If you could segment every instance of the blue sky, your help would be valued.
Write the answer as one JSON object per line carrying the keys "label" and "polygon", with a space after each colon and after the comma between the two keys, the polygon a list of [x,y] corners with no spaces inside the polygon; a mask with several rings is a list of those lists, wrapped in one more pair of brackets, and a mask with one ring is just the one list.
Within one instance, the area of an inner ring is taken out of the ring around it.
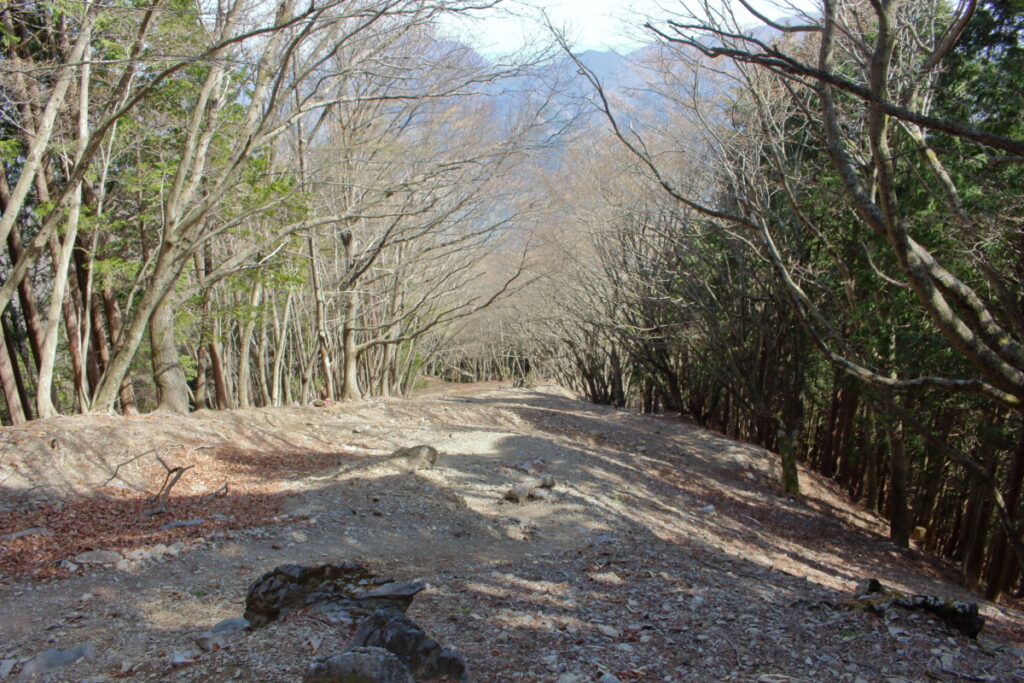
{"label": "blue sky", "polygon": [[[448,22],[448,27],[456,37],[471,44],[484,54],[491,55],[513,51],[544,32],[538,21],[542,9],[557,27],[565,28],[577,51],[614,49],[624,54],[643,44],[644,36],[638,28],[646,17],[665,17],[682,12],[685,3],[675,0],[507,0],[493,10],[477,13],[475,20],[455,20]],[[813,0],[750,0],[753,6],[773,19],[795,13],[790,7],[810,8],[818,4]],[[758,21],[733,0],[717,0],[733,4],[738,17],[749,18],[749,24],[754,25]]]}

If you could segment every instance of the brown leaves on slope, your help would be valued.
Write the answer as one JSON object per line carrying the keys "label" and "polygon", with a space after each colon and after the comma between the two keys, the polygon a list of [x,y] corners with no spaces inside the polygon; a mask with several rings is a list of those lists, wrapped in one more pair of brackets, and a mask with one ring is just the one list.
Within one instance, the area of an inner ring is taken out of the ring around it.
{"label": "brown leaves on slope", "polygon": [[[0,537],[27,529],[42,527],[53,535],[33,534],[0,541],[0,577],[48,579],[68,574],[68,570],[60,563],[88,550],[113,550],[121,553],[158,544],[168,545],[207,535],[214,531],[266,525],[280,509],[287,481],[353,461],[357,457],[347,453],[309,453],[251,452],[228,445],[209,449],[181,450],[163,459],[171,466],[192,466],[172,490],[165,514],[146,516],[165,477],[164,467],[150,455],[151,484],[144,492],[108,485],[96,490],[93,498],[0,513]],[[160,528],[170,522],[203,519],[202,524],[166,529]]]}

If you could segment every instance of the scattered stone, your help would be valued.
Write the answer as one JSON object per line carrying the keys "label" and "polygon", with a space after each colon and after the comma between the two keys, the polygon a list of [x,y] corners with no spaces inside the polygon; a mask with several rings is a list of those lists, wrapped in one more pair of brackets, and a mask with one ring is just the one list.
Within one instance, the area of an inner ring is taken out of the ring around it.
{"label": "scattered stone", "polygon": [[8,659],[0,660],[0,678],[5,678],[10,675],[19,660],[12,658]]}
{"label": "scattered stone", "polygon": [[555,495],[551,489],[545,488],[537,488],[530,492],[529,497],[531,499],[543,501],[548,501],[553,499]]}
{"label": "scattered stone", "polygon": [[317,610],[332,617],[336,623],[346,623],[356,618],[369,615],[378,609],[391,608],[404,612],[408,607],[414,595],[423,589],[423,584],[402,584],[376,577],[358,562],[348,561],[339,563],[314,566],[282,565],[264,574],[251,584],[247,593],[245,617],[255,629],[284,614],[305,607],[315,606]]}
{"label": "scattered stone", "polygon": [[418,445],[414,446],[399,448],[394,451],[389,458],[389,461],[399,464],[408,471],[412,471],[420,469],[430,469],[436,465],[439,456],[437,449],[427,445]]}
{"label": "scattered stone", "polygon": [[515,466],[515,468],[529,475],[534,475],[545,470],[546,464],[543,460],[539,459],[526,461]]}
{"label": "scattered stone", "polygon": [[222,620],[213,626],[209,631],[216,633],[244,631],[250,627],[249,621],[242,617],[236,617]]}
{"label": "scattered stone", "polygon": [[582,674],[578,672],[564,672],[555,681],[555,683],[587,683],[587,678]]}
{"label": "scattered stone", "polygon": [[61,650],[53,649],[45,651],[37,655],[25,665],[18,680],[26,680],[32,675],[68,665],[81,659],[95,657],[96,653],[95,646],[90,643],[84,643],[67,650]]}
{"label": "scattered stone", "polygon": [[80,564],[115,564],[124,558],[118,552],[106,550],[93,550],[77,554],[74,559]]}
{"label": "scattered stone", "polygon": [[168,663],[172,668],[176,668],[186,666],[195,663],[200,655],[200,653],[190,650],[185,650],[181,651],[176,651],[171,654],[168,659]]}
{"label": "scattered stone", "polygon": [[225,648],[232,643],[241,639],[244,635],[245,630],[249,628],[250,624],[245,618],[237,617],[222,620],[205,632],[194,638],[195,644],[206,652]]}
{"label": "scattered stone", "polygon": [[401,612],[393,609],[380,609],[361,622],[348,648],[373,647],[383,648],[396,655],[409,669],[417,680],[448,677],[453,680],[468,680],[467,668],[464,658],[457,650],[441,646],[437,641],[431,638],[414,622]]}
{"label": "scattered stone", "polygon": [[538,496],[538,491],[545,489],[552,489],[555,485],[555,479],[550,475],[546,475],[542,477],[528,480],[515,485],[504,494],[503,498],[512,502],[523,503],[530,499],[543,498],[547,497],[546,493]]}
{"label": "scattered stone", "polygon": [[603,624],[596,624],[595,628],[604,635],[613,638],[617,638],[620,636],[620,632],[613,627]]}
{"label": "scattered stone", "polygon": [[167,530],[197,526],[206,523],[207,519],[199,518],[197,519],[185,520],[170,522],[160,526],[158,530]]}
{"label": "scattered stone", "polygon": [[354,595],[353,599],[360,601],[377,600],[385,600],[397,603],[402,612],[406,611],[416,594],[425,589],[425,585],[420,582],[402,583],[390,582]]}
{"label": "scattered stone", "polygon": [[981,616],[977,604],[945,599],[937,596],[917,595],[908,595],[884,586],[876,579],[871,578],[861,582],[855,591],[853,599],[841,602],[839,606],[848,609],[858,609],[882,616],[893,606],[909,609],[918,609],[930,613],[970,638],[976,638],[985,624],[985,617]]}
{"label": "scattered stone", "polygon": [[620,679],[611,673],[605,672],[598,679],[597,683],[621,683]]}
{"label": "scattered stone", "polygon": [[357,647],[335,656],[315,659],[309,666],[303,678],[303,683],[414,683],[414,679],[406,666],[398,657],[387,650],[379,647]]}
{"label": "scattered stone", "polygon": [[705,514],[714,513],[715,509],[714,505],[709,504],[698,509],[698,511]]}
{"label": "scattered stone", "polygon": [[0,541],[6,541],[33,535],[54,536],[54,533],[43,527],[32,527],[0,536]]}

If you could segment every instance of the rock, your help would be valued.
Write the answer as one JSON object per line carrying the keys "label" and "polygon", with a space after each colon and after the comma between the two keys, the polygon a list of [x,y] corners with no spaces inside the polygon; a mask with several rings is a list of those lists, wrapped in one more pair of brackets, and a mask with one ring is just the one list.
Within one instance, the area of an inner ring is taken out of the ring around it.
{"label": "rock", "polygon": [[453,680],[468,680],[466,663],[461,654],[452,648],[443,647],[435,640],[431,638],[414,622],[401,612],[393,609],[382,609],[375,612],[360,623],[348,648],[373,647],[384,648],[398,657],[409,669],[417,680],[447,677]]}
{"label": "rock", "polygon": [[193,639],[196,645],[205,651],[211,651],[219,649],[223,649],[232,643],[241,639],[244,635],[244,631],[250,626],[249,621],[244,618],[237,617],[222,620],[206,631]]}
{"label": "rock", "polygon": [[160,530],[168,530],[196,526],[203,524],[208,520],[201,518],[196,519],[177,521],[167,523],[159,527]]}
{"label": "rock", "polygon": [[426,445],[418,445],[410,447],[405,447],[397,449],[391,454],[389,460],[398,464],[409,471],[420,469],[429,469],[436,465],[438,458],[438,451],[433,447]]}
{"label": "rock", "polygon": [[534,475],[544,470],[547,464],[541,459],[532,460],[526,461],[515,466],[519,470],[530,475]]}
{"label": "rock", "polygon": [[26,680],[32,675],[68,665],[84,658],[93,658],[96,654],[96,648],[90,643],[84,643],[67,650],[61,650],[53,649],[45,651],[37,655],[25,665],[18,680]]}
{"label": "rock", "polygon": [[211,627],[210,631],[215,633],[232,632],[244,631],[250,627],[249,621],[242,617],[236,617],[234,618],[228,618],[221,621]]}
{"label": "rock", "polygon": [[872,594],[880,594],[883,590],[883,586],[877,579],[869,578],[860,582],[855,589],[854,594],[855,599],[859,599]]}
{"label": "rock", "polygon": [[363,601],[372,600],[385,600],[397,603],[403,613],[411,603],[415,595],[425,589],[425,585],[419,582],[405,583],[390,582],[379,586],[373,589],[359,593],[353,596],[355,600]]}
{"label": "rock", "polygon": [[341,654],[326,658],[317,658],[310,664],[303,678],[303,683],[415,683],[408,669],[397,656],[382,648],[376,647],[358,647]]}
{"label": "rock", "polygon": [[884,586],[876,579],[867,579],[858,584],[853,599],[841,602],[839,606],[848,609],[858,609],[881,615],[894,606],[925,611],[933,615],[970,638],[976,638],[985,625],[985,617],[981,616],[977,604],[945,599],[937,596],[917,595],[907,595]]}
{"label": "rock", "polygon": [[620,634],[618,630],[613,627],[603,624],[596,624],[596,629],[604,635],[613,638],[618,638]]}
{"label": "rock", "polygon": [[114,551],[102,550],[93,550],[77,554],[74,559],[80,564],[115,564],[124,558],[120,554]]}
{"label": "rock", "polygon": [[5,678],[11,674],[11,673],[19,660],[12,658],[8,659],[0,660],[0,679]]}
{"label": "rock", "polygon": [[549,501],[554,499],[555,495],[553,491],[547,488],[537,488],[530,492],[529,498],[542,501]]}
{"label": "rock", "polygon": [[597,683],[621,683],[620,679],[611,673],[605,672],[598,678]]}
{"label": "rock", "polygon": [[503,498],[512,502],[523,503],[530,499],[538,497],[537,492],[542,489],[552,489],[555,485],[555,479],[550,475],[546,475],[542,477],[529,480],[515,485],[504,494]]}
{"label": "rock", "polygon": [[584,675],[578,672],[564,672],[555,681],[555,683],[586,683],[587,679]]}
{"label": "rock", "polygon": [[285,613],[305,607],[315,606],[322,613],[335,615],[340,623],[371,614],[380,608],[393,608],[403,612],[407,609],[414,595],[424,588],[421,584],[400,584],[376,577],[357,561],[314,566],[282,565],[264,574],[251,584],[247,593],[245,617],[255,629]]}
{"label": "rock", "polygon": [[168,658],[168,663],[172,668],[176,668],[189,665],[195,663],[200,655],[200,654],[192,650],[174,651]]}
{"label": "rock", "polygon": [[0,536],[0,541],[12,540],[23,537],[34,535],[53,536],[54,533],[43,527],[33,527],[10,533]]}
{"label": "rock", "polygon": [[705,514],[714,513],[715,509],[714,505],[709,504],[698,509],[698,511]]}

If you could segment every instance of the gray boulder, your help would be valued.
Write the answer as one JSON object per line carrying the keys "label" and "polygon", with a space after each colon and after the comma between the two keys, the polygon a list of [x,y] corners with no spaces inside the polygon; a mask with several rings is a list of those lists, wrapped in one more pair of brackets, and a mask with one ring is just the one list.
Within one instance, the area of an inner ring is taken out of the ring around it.
{"label": "gray boulder", "polygon": [[257,578],[248,589],[244,616],[254,628],[262,626],[287,612],[334,598],[351,595],[366,588],[374,577],[364,566],[357,562],[348,561],[339,563],[314,566],[292,565],[281,565]]}
{"label": "gray boulder", "polygon": [[398,657],[384,649],[376,647],[359,647],[334,656],[314,660],[309,666],[303,678],[303,683],[414,683],[414,679],[407,668]]}
{"label": "gray boulder", "polygon": [[193,639],[196,645],[207,652],[219,649],[223,649],[244,637],[245,631],[250,625],[247,619],[237,617],[222,620],[208,630]]}
{"label": "gray boulder", "polygon": [[436,465],[439,455],[436,449],[427,445],[417,445],[396,449],[391,455],[389,460],[402,468],[410,471],[420,469],[429,469]]}
{"label": "gray boulder", "polygon": [[375,576],[357,561],[315,566],[282,565],[264,574],[251,584],[248,591],[244,616],[254,629],[260,627],[288,612],[309,607],[325,615],[331,623],[345,623],[370,614],[379,609],[391,608],[404,612],[409,606],[414,596],[425,587],[420,583],[399,583]]}
{"label": "gray boulder", "polygon": [[96,654],[95,646],[90,643],[84,643],[67,650],[50,649],[37,655],[25,665],[18,681],[28,680],[32,675],[68,665],[84,658],[93,658]]}
{"label": "gray boulder", "polygon": [[414,622],[403,613],[393,609],[380,609],[361,622],[348,648],[374,647],[387,650],[397,656],[409,669],[417,680],[443,679],[462,681],[469,680],[465,660],[457,650],[445,647],[430,637]]}

